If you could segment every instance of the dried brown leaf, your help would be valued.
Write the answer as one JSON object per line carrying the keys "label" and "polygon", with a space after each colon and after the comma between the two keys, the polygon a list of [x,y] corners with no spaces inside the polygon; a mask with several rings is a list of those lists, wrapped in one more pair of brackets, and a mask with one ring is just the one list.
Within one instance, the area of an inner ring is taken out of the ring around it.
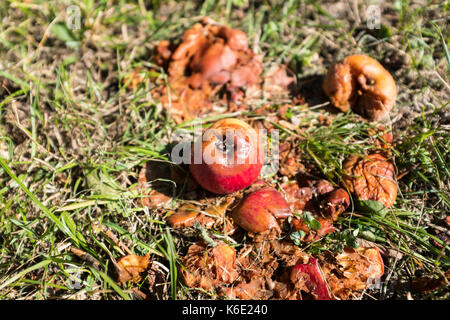
{"label": "dried brown leaf", "polygon": [[149,253],[144,256],[140,256],[133,254],[122,257],[118,260],[117,265],[118,283],[124,283],[129,281],[136,282],[141,281],[141,273],[147,270],[149,263]]}

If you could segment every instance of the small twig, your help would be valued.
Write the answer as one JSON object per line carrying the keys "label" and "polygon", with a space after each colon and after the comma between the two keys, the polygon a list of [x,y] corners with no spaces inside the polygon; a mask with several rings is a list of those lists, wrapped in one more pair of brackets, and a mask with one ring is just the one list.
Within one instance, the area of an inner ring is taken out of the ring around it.
{"label": "small twig", "polygon": [[84,261],[85,261],[92,265],[95,269],[100,270],[101,270],[101,263],[94,257],[88,253],[74,247],[71,247],[71,252],[78,256],[78,257]]}
{"label": "small twig", "polygon": [[133,295],[142,300],[145,300],[147,297],[147,295],[138,289],[136,288],[132,288],[131,290],[133,294]]}
{"label": "small twig", "polygon": [[450,229],[449,231],[446,227],[442,227],[432,223],[431,222],[427,222],[427,225],[434,228],[435,229],[448,235],[449,237],[450,235]]}
{"label": "small twig", "polygon": [[435,69],[434,71],[434,75],[435,73],[436,75],[441,82],[445,85],[446,89],[450,92],[450,86],[447,82],[447,81],[443,79],[439,73],[439,71],[438,73]]}
{"label": "small twig", "polygon": [[415,165],[406,171],[402,173],[399,176],[398,175],[396,179],[397,181],[404,177],[404,176],[408,174],[414,170],[419,166],[419,164],[415,164]]}
{"label": "small twig", "polygon": [[107,237],[111,239],[116,245],[124,250],[129,254],[133,254],[133,253],[124,243],[120,241],[112,231],[108,229],[105,233]]}

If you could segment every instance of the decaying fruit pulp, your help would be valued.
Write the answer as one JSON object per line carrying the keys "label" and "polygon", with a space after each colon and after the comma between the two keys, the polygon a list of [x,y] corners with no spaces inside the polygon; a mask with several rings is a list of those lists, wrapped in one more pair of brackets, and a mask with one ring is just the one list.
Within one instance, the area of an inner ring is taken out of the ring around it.
{"label": "decaying fruit pulp", "polygon": [[234,248],[224,243],[220,243],[215,247],[207,247],[205,243],[199,242],[190,246],[186,255],[181,259],[180,259],[183,266],[180,271],[187,286],[192,287],[198,287],[206,290],[210,290],[216,286],[223,284],[229,284],[236,280],[238,276],[236,264],[236,253]]}
{"label": "decaying fruit pulp", "polygon": [[334,106],[344,112],[352,109],[357,113],[370,120],[378,121],[386,117],[396,101],[397,91],[395,82],[390,73],[376,60],[365,55],[351,55],[330,67],[325,77],[323,84],[323,90],[329,97]]}
{"label": "decaying fruit pulp", "polygon": [[393,164],[383,156],[379,154],[372,154],[365,157],[351,156],[344,162],[343,167],[344,174],[343,177],[344,184],[348,189],[351,192],[356,195],[359,200],[373,200],[378,201],[384,204],[386,208],[391,207],[395,202],[397,195],[397,184],[394,176],[395,174],[395,168]]}
{"label": "decaying fruit pulp", "polygon": [[316,259],[310,257],[308,264],[299,264],[294,267],[291,272],[290,279],[295,286],[297,290],[301,290],[311,294],[317,300],[331,300],[332,298],[328,288],[324,277],[320,267]]}
{"label": "decaying fruit pulp", "polygon": [[212,97],[225,89],[226,95],[226,100],[234,102],[240,100],[245,96],[248,89],[260,86],[262,67],[261,57],[249,49],[247,35],[242,31],[223,26],[208,18],[204,18],[185,32],[179,45],[175,46],[167,41],[163,41],[156,47],[156,62],[167,69],[169,86],[161,86],[156,96],[177,122],[192,119],[210,112],[213,108]]}
{"label": "decaying fruit pulp", "polygon": [[[350,204],[350,200],[347,192],[341,188],[336,188],[329,182],[325,180],[314,180],[306,178],[300,178],[298,183],[297,181],[285,183],[281,186],[285,193],[288,202],[292,211],[297,213],[292,220],[292,226],[295,231],[302,231],[306,234],[301,241],[308,242],[316,241],[329,234],[337,230],[333,225],[338,216],[346,210]],[[321,226],[314,230],[305,219],[298,216],[308,212]]]}
{"label": "decaying fruit pulp", "polygon": [[343,252],[334,257],[327,254],[321,257],[321,267],[330,289],[334,296],[340,299],[347,299],[356,295],[363,290],[372,286],[379,280],[384,273],[384,264],[378,248],[374,247],[360,247],[357,249],[345,248]]}

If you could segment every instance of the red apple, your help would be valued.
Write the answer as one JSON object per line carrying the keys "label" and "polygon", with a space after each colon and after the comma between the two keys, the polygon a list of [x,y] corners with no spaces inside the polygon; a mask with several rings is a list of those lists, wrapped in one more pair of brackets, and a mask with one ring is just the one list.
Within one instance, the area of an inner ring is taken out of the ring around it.
{"label": "red apple", "polygon": [[277,221],[278,218],[286,218],[291,215],[289,205],[281,193],[270,187],[266,187],[252,193],[245,197],[232,213],[233,220],[240,226],[247,231],[256,233],[260,233],[273,229],[280,233],[280,227]]}
{"label": "red apple", "polygon": [[217,194],[228,194],[245,188],[255,181],[259,174],[262,168],[264,160],[263,154],[264,150],[260,137],[256,131],[244,121],[233,118],[220,120],[215,123],[203,133],[202,137],[194,143],[194,148],[191,159],[190,170],[196,181],[205,189]]}
{"label": "red apple", "polygon": [[313,295],[316,300],[332,300],[332,297],[326,283],[325,279],[318,263],[315,258],[310,257],[308,264],[298,264],[292,268],[290,279],[293,283],[300,289],[307,291]]}

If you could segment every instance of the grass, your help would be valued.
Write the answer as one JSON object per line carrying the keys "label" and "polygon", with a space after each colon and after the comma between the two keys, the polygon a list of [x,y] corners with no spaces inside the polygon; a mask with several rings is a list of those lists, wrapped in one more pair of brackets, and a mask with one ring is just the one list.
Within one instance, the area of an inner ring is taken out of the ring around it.
{"label": "grass", "polygon": [[[389,252],[386,275],[380,290],[368,293],[365,298],[405,298],[409,291],[409,280],[418,275],[436,276],[449,269],[449,245],[436,238],[433,230],[448,214],[450,206],[449,83],[449,35],[444,23],[450,6],[445,2],[396,1],[392,4],[382,4],[382,28],[376,31],[365,28],[364,12],[368,3],[361,1],[357,11],[348,4],[323,1],[218,1],[193,2],[127,1],[23,1],[10,0],[0,3],[0,80],[5,79],[11,84],[8,90],[0,90],[0,292],[1,299],[137,299],[132,285],[118,286],[114,278],[114,262],[126,253],[105,234],[109,229],[133,252],[140,255],[151,253],[151,259],[161,264],[165,280],[160,283],[161,293],[151,297],[157,299],[215,298],[214,292],[201,292],[185,287],[178,274],[178,257],[192,240],[169,228],[158,213],[139,204],[140,195],[135,189],[140,168],[151,159],[169,161],[169,135],[178,128],[151,97],[153,79],[164,77],[163,70],[146,72],[145,77],[151,80],[132,92],[122,82],[136,67],[152,68],[152,48],[162,39],[177,38],[202,14],[246,32],[254,49],[264,55],[264,65],[274,62],[286,63],[296,75],[299,86],[311,89],[307,101],[310,107],[298,106],[292,109],[292,115],[300,119],[302,162],[336,184],[340,181],[342,162],[347,154],[365,154],[374,148],[367,129],[373,126],[351,113],[334,114],[324,106],[314,80],[321,76],[333,61],[351,53],[364,52],[381,61],[394,76],[399,88],[399,96],[389,126],[396,140],[392,150],[399,176],[399,194],[395,206],[382,214],[358,211],[341,217],[337,223],[343,231],[304,248],[312,253],[336,249],[353,236],[374,242]],[[78,3],[82,17],[80,29],[71,31],[65,23],[66,7]],[[449,299],[448,286],[426,295],[412,293],[415,299]],[[97,268],[73,254],[71,248],[81,249],[99,262]],[[333,118],[330,126],[322,126],[319,119],[324,116]],[[280,142],[289,137],[289,129],[281,127]],[[177,194],[168,208],[174,208],[182,201]],[[209,238],[216,239],[219,235],[207,230]],[[431,239],[441,243],[441,250],[432,244]],[[138,285],[145,291],[146,278]],[[190,131],[192,122],[181,125]],[[255,117],[250,109],[244,116]]]}

